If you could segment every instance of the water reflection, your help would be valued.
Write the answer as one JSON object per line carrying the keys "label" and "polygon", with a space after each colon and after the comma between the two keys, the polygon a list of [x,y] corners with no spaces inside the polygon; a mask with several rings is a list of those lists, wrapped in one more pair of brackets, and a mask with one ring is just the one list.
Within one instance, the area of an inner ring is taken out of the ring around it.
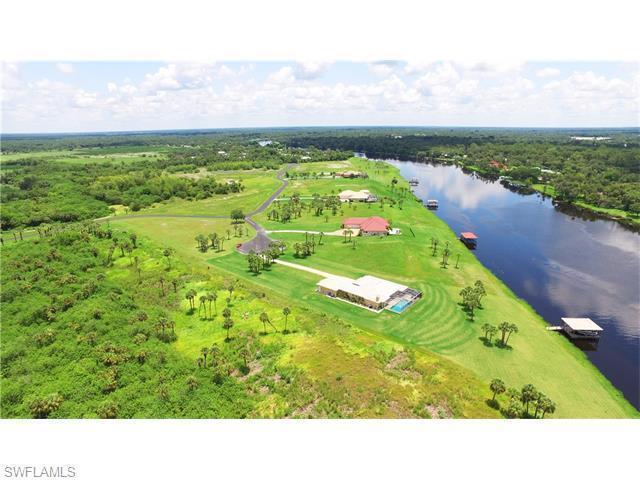
{"label": "water reflection", "polygon": [[499,199],[507,196],[508,191],[496,182],[490,182],[465,174],[456,168],[440,168],[430,165],[423,165],[417,164],[414,169],[408,168],[408,174],[416,176],[420,173],[420,184],[413,189],[419,198],[430,198],[437,196],[445,198],[463,209],[473,209],[490,199]]}
{"label": "water reflection", "polygon": [[549,323],[558,324],[561,316],[589,316],[606,330],[596,351],[587,351],[588,356],[636,407],[640,407],[640,251],[640,236],[616,223],[591,216],[580,217],[575,210],[566,215],[553,206],[550,200],[537,195],[522,195],[509,191],[497,182],[486,181],[452,166],[433,165],[411,162],[389,161],[400,169],[404,178],[419,178],[420,184],[413,190],[422,201],[431,198],[440,200],[437,213],[456,233],[468,229],[481,237],[475,255],[518,295],[528,301]]}

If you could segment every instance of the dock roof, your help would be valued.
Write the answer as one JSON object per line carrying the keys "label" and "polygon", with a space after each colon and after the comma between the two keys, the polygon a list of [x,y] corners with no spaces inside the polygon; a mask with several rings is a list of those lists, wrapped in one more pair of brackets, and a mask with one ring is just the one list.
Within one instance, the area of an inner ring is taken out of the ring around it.
{"label": "dock roof", "polygon": [[562,321],[573,330],[582,331],[603,331],[603,329],[589,318],[580,318],[562,317]]}
{"label": "dock roof", "polygon": [[474,233],[470,232],[462,232],[461,235],[463,238],[471,240],[472,239],[476,239],[478,238]]}

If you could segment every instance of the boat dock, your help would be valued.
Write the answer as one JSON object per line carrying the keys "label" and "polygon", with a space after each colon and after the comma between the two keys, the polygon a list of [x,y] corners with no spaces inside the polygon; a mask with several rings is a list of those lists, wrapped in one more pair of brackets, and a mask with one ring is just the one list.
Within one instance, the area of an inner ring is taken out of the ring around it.
{"label": "boat dock", "polygon": [[432,199],[428,199],[425,203],[426,207],[430,209],[437,209],[438,207],[438,200]]}
{"label": "boat dock", "polygon": [[477,245],[477,240],[478,238],[474,233],[470,232],[462,232],[460,235],[459,239],[470,249],[475,249]]}
{"label": "boat dock", "polygon": [[604,330],[589,318],[580,318],[562,317],[563,326],[547,326],[545,330],[552,331],[560,331],[565,333],[571,340],[586,340],[595,341],[599,340],[601,334]]}

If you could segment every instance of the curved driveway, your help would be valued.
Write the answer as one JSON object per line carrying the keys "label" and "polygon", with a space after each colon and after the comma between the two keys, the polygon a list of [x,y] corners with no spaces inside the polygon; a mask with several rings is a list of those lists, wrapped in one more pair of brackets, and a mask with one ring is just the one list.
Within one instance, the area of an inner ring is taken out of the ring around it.
{"label": "curved driveway", "polygon": [[283,184],[254,211],[250,213],[245,217],[245,221],[256,230],[256,235],[253,239],[242,244],[238,249],[239,253],[247,254],[252,251],[259,252],[266,249],[272,241],[268,236],[264,228],[252,219],[252,217],[265,211],[289,184],[288,180],[284,177],[286,170],[291,166],[288,163],[283,169],[278,172],[277,177]]}

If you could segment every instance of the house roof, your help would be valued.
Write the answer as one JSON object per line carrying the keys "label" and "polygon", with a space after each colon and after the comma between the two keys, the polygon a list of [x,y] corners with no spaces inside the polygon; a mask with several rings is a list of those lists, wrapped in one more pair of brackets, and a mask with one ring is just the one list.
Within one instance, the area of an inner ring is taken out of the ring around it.
{"label": "house roof", "polygon": [[371,194],[370,194],[369,190],[351,191],[353,190],[344,190],[346,191],[342,191],[339,195],[340,198],[344,198],[365,199],[369,198]]}
{"label": "house roof", "polygon": [[562,317],[563,322],[567,325],[573,330],[594,331],[603,331],[603,329],[589,318],[572,318]]}
{"label": "house roof", "polygon": [[463,238],[468,239],[476,239],[478,238],[474,233],[470,232],[462,232],[461,235]]}
{"label": "house roof", "polygon": [[371,217],[353,217],[345,219],[342,223],[344,225],[356,225],[364,232],[382,232],[387,230],[390,225],[388,221],[381,217],[377,216],[373,216]]}
{"label": "house roof", "polygon": [[370,275],[366,275],[354,280],[346,277],[334,276],[322,280],[316,284],[334,291],[340,290],[377,303],[385,302],[395,293],[399,291],[403,291],[410,288],[404,285],[389,281]]}

